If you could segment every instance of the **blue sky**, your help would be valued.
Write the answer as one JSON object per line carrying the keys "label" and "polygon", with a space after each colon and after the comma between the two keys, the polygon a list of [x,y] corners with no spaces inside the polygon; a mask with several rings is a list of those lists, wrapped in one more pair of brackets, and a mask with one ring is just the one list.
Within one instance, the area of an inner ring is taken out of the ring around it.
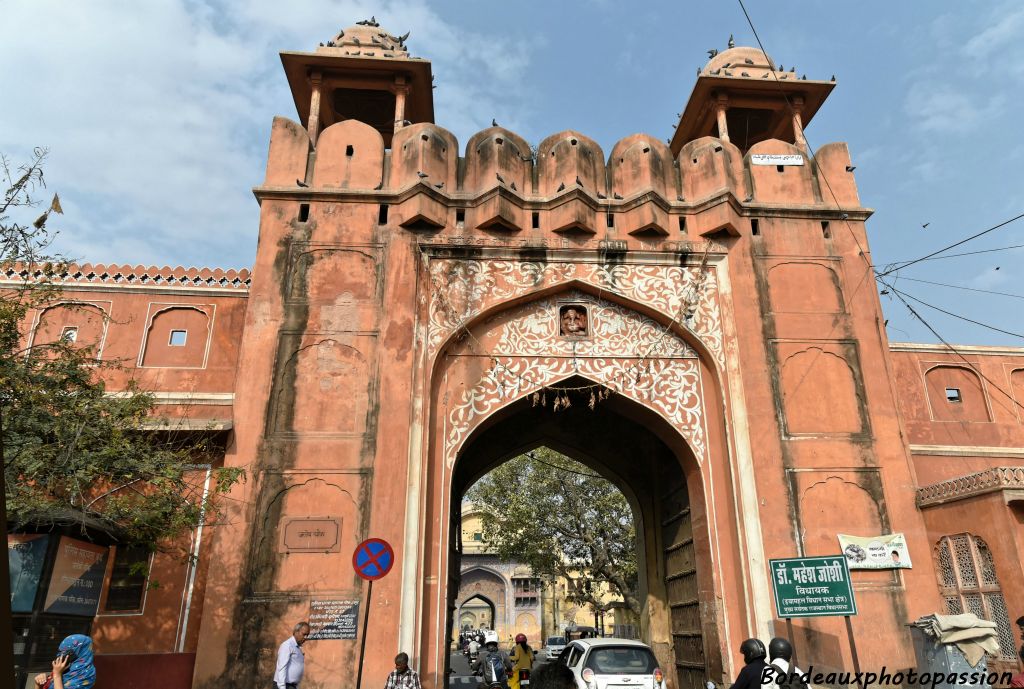
{"label": "blue sky", "polygon": [[[618,139],[639,131],[667,138],[710,48],[724,49],[730,32],[740,46],[755,44],[738,2],[617,2],[416,0],[222,3],[174,0],[72,3],[55,0],[7,0],[0,34],[4,105],[0,110],[0,150],[16,160],[37,144],[51,148],[46,177],[65,205],[60,246],[69,255],[95,262],[243,267],[255,254],[259,209],[249,190],[262,180],[270,123],[275,114],[295,117],[277,52],[312,49],[340,29],[372,14],[392,33],[411,31],[410,52],[433,61],[437,121],[464,142],[494,118],[534,143],[561,129],[574,128],[599,141],[607,154]],[[765,47],[776,62],[817,79],[837,78],[838,86],[806,131],[811,146],[848,141],[863,203],[876,211],[867,228],[876,265],[915,258],[1024,212],[1024,140],[1019,135],[1024,58],[1024,6],[1016,2],[746,2]],[[1019,299],[916,282],[911,279],[1024,295],[1019,249],[922,263],[902,271],[897,288],[943,308],[1012,332],[1024,332]],[[945,339],[956,343],[1024,346],[1024,339],[965,323],[920,306],[919,310]],[[936,339],[889,295],[882,297],[891,340],[928,342]],[[1024,243],[1024,219],[957,249],[966,252]]]}

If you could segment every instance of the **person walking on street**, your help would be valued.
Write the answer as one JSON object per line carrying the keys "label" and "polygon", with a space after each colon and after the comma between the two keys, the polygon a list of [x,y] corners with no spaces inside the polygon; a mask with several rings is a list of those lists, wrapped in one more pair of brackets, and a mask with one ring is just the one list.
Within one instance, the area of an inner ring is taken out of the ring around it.
{"label": "person walking on street", "polygon": [[410,668],[408,664],[409,658],[408,654],[404,652],[399,652],[394,659],[395,665],[395,670],[391,671],[386,679],[385,689],[421,689],[421,684],[418,674]]}
{"label": "person walking on street", "polygon": [[278,651],[274,682],[276,689],[297,689],[304,673],[304,654],[301,647],[305,642],[310,632],[310,626],[306,621],[301,621],[294,626],[292,635],[281,644]]}

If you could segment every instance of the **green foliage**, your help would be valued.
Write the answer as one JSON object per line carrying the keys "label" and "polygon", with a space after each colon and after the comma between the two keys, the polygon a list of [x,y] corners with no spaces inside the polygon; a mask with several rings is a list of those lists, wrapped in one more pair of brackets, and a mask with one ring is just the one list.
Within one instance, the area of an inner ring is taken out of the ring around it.
{"label": "green foliage", "polygon": [[154,417],[153,397],[132,386],[116,395],[106,394],[103,375],[118,366],[118,362],[98,361],[93,350],[65,340],[28,347],[26,330],[37,313],[63,299],[60,287],[53,279],[67,264],[49,251],[55,233],[46,227],[51,213],[63,213],[56,195],[47,210],[30,224],[11,219],[38,205],[36,193],[44,187],[43,168],[46,151],[38,148],[29,163],[14,169],[6,158],[0,158],[0,170],[7,188],[0,206],[0,270],[14,269],[16,277],[0,284],[0,433],[8,521],[11,528],[71,524],[107,533],[122,544],[161,548],[178,535],[216,516],[215,496],[226,491],[243,476],[238,468],[217,471],[215,489],[203,500],[203,475],[194,466],[211,462],[213,449],[205,438],[152,429],[160,424]]}
{"label": "green foliage", "polygon": [[519,456],[498,467],[471,487],[465,496],[482,510],[484,539],[501,560],[527,563],[537,575],[549,577],[563,576],[570,581],[568,596],[571,603],[601,605],[598,583],[603,583],[620,596],[634,613],[638,614],[636,540],[632,511],[624,496],[612,483],[596,475],[586,467],[548,448],[539,448],[526,455]]}

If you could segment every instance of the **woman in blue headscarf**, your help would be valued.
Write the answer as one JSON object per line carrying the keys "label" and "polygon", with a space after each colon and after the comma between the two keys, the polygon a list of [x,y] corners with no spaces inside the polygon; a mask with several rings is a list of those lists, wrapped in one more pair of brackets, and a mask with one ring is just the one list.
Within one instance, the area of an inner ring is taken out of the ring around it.
{"label": "woman in blue headscarf", "polygon": [[63,639],[59,647],[57,657],[52,663],[52,673],[49,677],[43,674],[38,675],[35,679],[36,686],[46,689],[90,689],[95,685],[96,673],[93,661],[92,639],[86,635],[76,634]]}

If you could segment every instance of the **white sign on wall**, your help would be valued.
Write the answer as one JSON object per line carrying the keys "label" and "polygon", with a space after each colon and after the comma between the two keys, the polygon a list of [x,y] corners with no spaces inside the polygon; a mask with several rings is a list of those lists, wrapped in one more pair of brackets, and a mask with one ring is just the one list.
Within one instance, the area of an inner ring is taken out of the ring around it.
{"label": "white sign on wall", "polygon": [[841,549],[846,558],[849,569],[911,569],[912,565],[904,533],[894,533],[884,535],[865,537],[860,537],[838,534],[838,538]]}
{"label": "white sign on wall", "polygon": [[784,166],[789,165],[796,166],[800,166],[804,165],[804,156],[799,154],[754,154],[750,156],[753,165],[774,166]]}

